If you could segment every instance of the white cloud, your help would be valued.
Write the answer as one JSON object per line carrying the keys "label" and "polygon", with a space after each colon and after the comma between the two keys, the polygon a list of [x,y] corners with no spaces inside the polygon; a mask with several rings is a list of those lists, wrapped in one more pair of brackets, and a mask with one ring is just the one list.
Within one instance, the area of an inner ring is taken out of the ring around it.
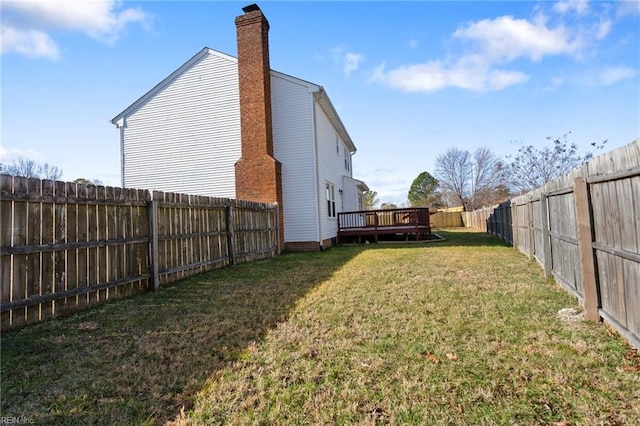
{"label": "white cloud", "polygon": [[621,1],[616,2],[617,8],[617,15],[622,17],[629,16],[640,16],[640,1],[634,0],[627,0]]}
{"label": "white cloud", "polygon": [[640,70],[627,66],[607,66],[599,68],[587,70],[569,75],[562,74],[552,77],[547,90],[553,90],[561,86],[568,84],[591,87],[608,86],[636,77],[640,74]]}
{"label": "white cloud", "polygon": [[638,74],[638,70],[630,67],[624,66],[619,66],[617,67],[607,67],[599,71],[596,75],[595,79],[593,79],[593,83],[606,86],[614,84],[620,81],[635,77]]}
{"label": "white cloud", "polygon": [[406,170],[404,173],[397,170],[385,169],[377,169],[364,172],[361,176],[370,188],[378,193],[377,197],[380,202],[378,208],[383,203],[390,203],[399,204],[406,202],[410,184],[414,178],[406,175]]}
{"label": "white cloud", "polygon": [[147,26],[150,17],[142,10],[135,8],[122,8],[122,2],[114,0],[90,0],[88,1],[10,1],[2,2],[3,21],[2,26],[2,53],[15,52],[30,57],[36,57],[55,58],[59,57],[58,48],[51,34],[56,31],[73,31],[80,32],[103,43],[114,44],[127,24],[138,23]]}
{"label": "white cloud", "polygon": [[510,16],[503,16],[491,20],[487,19],[472,23],[455,31],[452,37],[471,41],[476,45],[479,52],[491,59],[497,61],[512,61],[521,57],[528,58],[533,61],[538,61],[547,55],[572,54],[578,52],[581,47],[581,42],[576,39],[572,40],[571,35],[562,25],[552,29],[546,26],[544,20],[540,19],[533,23],[523,19],[516,19]]}
{"label": "white cloud", "polygon": [[556,76],[552,77],[549,85],[546,90],[553,90],[558,88],[564,85],[566,81],[565,77],[563,76]]}
{"label": "white cloud", "polygon": [[[534,64],[552,56],[563,56],[583,61],[585,56],[599,40],[604,39],[612,31],[613,21],[604,15],[596,16],[588,10],[588,2],[577,1],[557,2],[553,7],[554,11],[565,13],[570,11],[589,16],[570,26],[565,25],[562,21],[551,24],[541,8],[536,9],[532,19],[522,19],[506,16],[465,23],[452,33],[451,39],[462,43],[462,50],[458,53],[451,51],[442,59],[433,59],[422,62],[389,67],[385,64],[379,65],[374,71],[369,81],[385,84],[392,88],[408,92],[430,92],[452,87],[474,91],[495,91],[526,82],[531,78],[528,72],[516,68],[524,60]],[[612,84],[623,79],[624,73],[611,73],[609,77],[595,79],[602,84]],[[565,81],[552,81],[552,87],[557,87]]]}
{"label": "white cloud", "polygon": [[345,54],[343,59],[344,65],[343,72],[348,76],[359,68],[360,63],[364,60],[364,55],[355,53],[349,52]]}
{"label": "white cloud", "polygon": [[612,25],[612,21],[609,19],[604,19],[597,25],[596,34],[595,33],[596,39],[601,40],[605,38],[609,33],[611,31]]}
{"label": "white cloud", "polygon": [[334,64],[338,66],[346,76],[348,76],[355,71],[359,69],[360,65],[365,59],[362,54],[346,51],[345,47],[336,47],[331,49],[331,56],[333,60]]}
{"label": "white cloud", "polygon": [[0,27],[0,52],[4,53],[15,52],[30,58],[42,57],[54,60],[59,59],[59,51],[57,46],[50,36],[44,32],[32,29],[22,30],[7,25]]}
{"label": "white cloud", "polygon": [[370,81],[382,82],[395,89],[407,92],[431,92],[441,90],[448,87],[453,87],[473,91],[486,91],[501,90],[509,86],[527,81],[530,77],[525,73],[490,67],[485,63],[470,56],[462,58],[453,64],[446,64],[439,61],[433,61],[423,64],[418,64],[398,67],[387,72],[384,64],[377,67]]}
{"label": "white cloud", "polygon": [[10,148],[8,149],[0,146],[0,163],[6,164],[11,163],[16,160],[22,157],[23,158],[31,159],[35,161],[41,161],[41,155],[36,151],[32,149],[28,149],[26,150],[22,149]]}
{"label": "white cloud", "polygon": [[557,2],[553,5],[552,10],[555,12],[563,15],[569,13],[567,12],[575,11],[575,13],[579,15],[583,15],[587,13],[589,7],[588,0],[565,0]]}

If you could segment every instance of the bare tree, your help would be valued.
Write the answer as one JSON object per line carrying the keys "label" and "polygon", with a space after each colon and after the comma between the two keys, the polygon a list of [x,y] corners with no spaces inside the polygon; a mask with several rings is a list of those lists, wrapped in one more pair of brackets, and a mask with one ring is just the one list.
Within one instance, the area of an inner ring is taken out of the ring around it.
{"label": "bare tree", "polygon": [[47,163],[38,163],[33,160],[22,157],[20,157],[8,165],[2,164],[2,173],[17,176],[32,178],[55,180],[59,180],[62,176],[62,170],[55,166],[52,166]]}
{"label": "bare tree", "polygon": [[445,198],[450,206],[462,205],[468,211],[474,210],[484,205],[491,205],[508,198],[508,188],[505,184],[505,167],[502,161],[487,147],[480,147],[472,155],[469,151],[452,148],[436,158],[436,179]]}
{"label": "bare tree", "polygon": [[451,148],[444,153],[437,156],[436,161],[435,177],[437,180],[444,196],[451,205],[465,205],[472,173],[472,165],[471,156],[468,151]]}
{"label": "bare tree", "polygon": [[471,190],[468,209],[472,211],[485,205],[490,205],[504,200],[505,178],[505,167],[501,160],[487,147],[481,147],[476,150],[473,155],[473,164]]}
{"label": "bare tree", "polygon": [[589,160],[595,151],[604,147],[608,140],[597,143],[591,143],[591,150],[580,154],[577,143],[568,143],[568,136],[571,131],[559,137],[554,138],[550,137],[545,138],[552,143],[539,149],[531,145],[521,145],[512,161],[508,166],[511,186],[519,193],[523,193],[539,187],[549,181],[566,174],[583,162]]}
{"label": "bare tree", "polygon": [[78,178],[73,181],[73,182],[77,184],[92,185],[103,185],[103,183],[102,181],[98,179],[94,179],[90,180],[85,178]]}
{"label": "bare tree", "polygon": [[35,161],[21,157],[9,164],[10,165],[2,164],[2,172],[5,174],[9,174],[15,176],[28,177],[39,177],[39,167]]}

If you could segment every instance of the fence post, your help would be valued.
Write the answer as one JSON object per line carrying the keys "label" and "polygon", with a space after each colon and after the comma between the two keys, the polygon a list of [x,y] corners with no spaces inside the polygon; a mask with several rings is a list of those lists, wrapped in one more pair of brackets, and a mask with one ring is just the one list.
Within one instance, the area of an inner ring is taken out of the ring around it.
{"label": "fence post", "polygon": [[233,211],[233,205],[229,204],[226,210],[227,232],[228,245],[229,259],[231,265],[236,265],[235,240],[234,234]]}
{"label": "fence post", "polygon": [[517,250],[518,248],[518,232],[517,225],[518,227],[517,218],[517,204],[513,198],[511,201],[511,211],[512,243],[513,248]]}
{"label": "fence post", "polygon": [[599,306],[598,286],[595,268],[595,262],[593,250],[593,240],[592,219],[588,186],[586,179],[578,177],[573,181],[574,197],[576,212],[578,240],[578,247],[580,258],[580,267],[582,274],[584,293],[584,301],[585,315],[587,319],[596,322],[600,319],[598,310]]}
{"label": "fence post", "polygon": [[500,205],[500,210],[501,212],[499,217],[500,221],[499,229],[500,229],[501,238],[503,241],[507,241],[506,232],[506,206],[503,204]]}
{"label": "fence post", "polygon": [[150,260],[151,263],[150,268],[151,278],[154,291],[159,289],[160,285],[159,274],[159,262],[158,239],[158,202],[153,199],[149,201],[149,212]]}
{"label": "fence post", "polygon": [[550,228],[549,230],[550,223],[548,213],[548,203],[547,205],[548,198],[544,191],[540,196],[542,223],[541,228],[542,226],[543,258],[544,260],[543,265],[545,277],[551,277],[553,268],[552,261],[552,256],[550,240]]}
{"label": "fence post", "polygon": [[487,210],[487,214],[485,222],[486,222],[487,230],[489,233],[495,236],[498,236],[496,230],[496,221],[495,223],[497,211],[495,207],[491,207]]}
{"label": "fence post", "polygon": [[285,231],[284,230],[284,229],[281,230],[279,226],[279,206],[276,202],[276,204],[274,208],[274,218],[276,226],[276,231],[275,235],[276,239],[276,251],[278,255],[281,253],[282,248],[280,245],[280,233]]}
{"label": "fence post", "polygon": [[527,196],[527,208],[528,220],[529,242],[529,250],[528,257],[533,258],[535,251],[534,247],[535,243],[534,218],[533,220],[533,205],[532,196],[530,192]]}

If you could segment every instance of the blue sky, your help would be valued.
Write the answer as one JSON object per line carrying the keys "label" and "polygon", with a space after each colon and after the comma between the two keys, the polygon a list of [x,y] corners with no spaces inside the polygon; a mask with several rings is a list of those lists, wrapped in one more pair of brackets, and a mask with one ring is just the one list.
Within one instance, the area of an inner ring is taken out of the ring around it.
{"label": "blue sky", "polygon": [[[586,149],[590,143],[608,138],[607,151],[640,138],[640,1],[615,1],[568,1],[330,2],[267,1],[258,3],[270,22],[271,68],[324,86],[359,150],[353,160],[355,176],[377,191],[382,202],[403,203],[413,179],[424,170],[433,173],[435,157],[452,147],[471,151],[486,145],[501,157],[517,152],[518,142],[542,146],[546,136],[559,136],[571,130],[570,140]],[[120,156],[119,133],[109,121],[205,46],[235,56],[236,46],[234,19],[248,2],[175,2],[155,1],[13,2],[1,1],[1,160],[8,163],[19,155],[62,168],[63,180],[96,179],[113,186],[120,185]]]}

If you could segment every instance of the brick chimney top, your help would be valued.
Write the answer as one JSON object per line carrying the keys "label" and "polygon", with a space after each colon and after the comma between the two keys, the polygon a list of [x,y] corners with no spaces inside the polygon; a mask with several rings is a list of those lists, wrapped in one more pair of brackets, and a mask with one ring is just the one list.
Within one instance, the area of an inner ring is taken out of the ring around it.
{"label": "brick chimney top", "polygon": [[252,4],[242,8],[244,14],[236,17],[235,22],[237,28],[245,26],[252,26],[255,24],[259,24],[261,28],[265,31],[264,39],[265,45],[268,45],[268,37],[266,33],[269,29],[269,23],[260,8],[257,4]]}

